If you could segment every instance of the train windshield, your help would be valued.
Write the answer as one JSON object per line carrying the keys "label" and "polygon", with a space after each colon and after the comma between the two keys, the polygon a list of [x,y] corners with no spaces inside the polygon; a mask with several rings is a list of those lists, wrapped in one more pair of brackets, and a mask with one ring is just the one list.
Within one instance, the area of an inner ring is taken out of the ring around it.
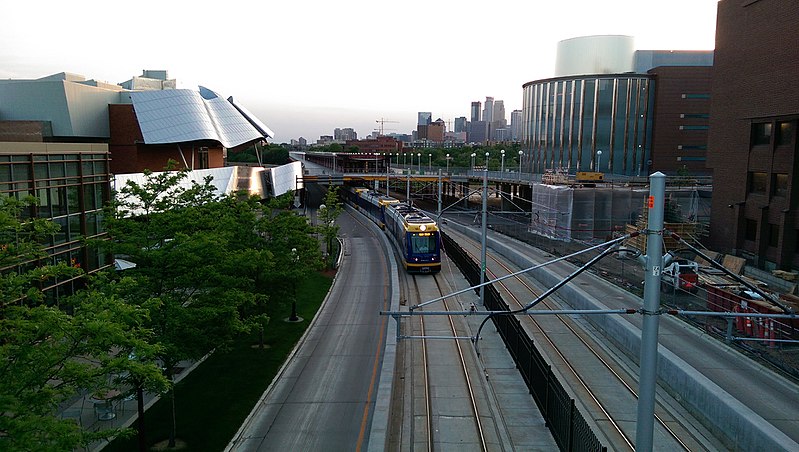
{"label": "train windshield", "polygon": [[420,254],[433,253],[437,252],[437,234],[433,233],[414,233],[410,235],[410,239],[411,253],[416,254]]}

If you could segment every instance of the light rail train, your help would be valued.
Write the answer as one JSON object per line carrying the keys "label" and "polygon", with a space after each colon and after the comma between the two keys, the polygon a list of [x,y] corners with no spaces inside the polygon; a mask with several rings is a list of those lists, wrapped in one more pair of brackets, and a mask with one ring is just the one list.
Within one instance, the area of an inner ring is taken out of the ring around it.
{"label": "light rail train", "polygon": [[374,222],[389,235],[392,242],[401,255],[403,267],[410,273],[435,273],[441,270],[441,243],[438,225],[423,212],[394,198],[380,194],[365,188],[348,187],[344,192],[348,202],[357,208]]}

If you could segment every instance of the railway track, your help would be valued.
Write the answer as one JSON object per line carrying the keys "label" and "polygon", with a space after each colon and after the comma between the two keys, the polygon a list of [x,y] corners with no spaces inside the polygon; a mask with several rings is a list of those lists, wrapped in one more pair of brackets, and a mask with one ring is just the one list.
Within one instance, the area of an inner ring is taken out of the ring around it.
{"label": "railway track", "polygon": [[[523,325],[550,358],[554,366],[560,369],[563,376],[603,433],[617,450],[635,450],[635,409],[637,405],[637,373],[631,372],[632,365],[611,352],[592,335],[576,324],[570,316],[558,315],[549,315],[545,317],[527,316],[522,318]],[[667,404],[659,397],[656,409],[656,439],[662,450],[709,450],[707,434],[698,432],[696,428],[679,421],[686,413],[674,413],[676,402]],[[529,278],[517,276],[495,283],[512,311],[521,308],[543,291],[534,286]],[[519,271],[489,253],[487,269],[488,276],[491,280]],[[457,236],[459,242],[475,261],[479,261],[479,246],[464,236],[448,231],[450,235]],[[556,310],[562,308],[547,298],[534,309]],[[584,378],[587,369],[591,369],[588,376]]]}
{"label": "railway track", "polygon": [[[492,416],[485,400],[482,378],[472,346],[467,342],[469,335],[465,322],[460,318],[449,316],[417,316],[408,324],[409,335],[417,337],[404,341],[411,353],[411,411],[414,425],[410,430],[412,450],[439,450],[462,446],[472,450],[497,450],[495,430],[484,425],[483,419],[491,419]],[[409,288],[417,299],[409,305],[428,299],[437,298],[452,291],[441,285],[447,285],[444,277],[440,275],[410,276]],[[438,310],[461,310],[461,306],[451,306],[453,301],[442,300],[428,308]]]}

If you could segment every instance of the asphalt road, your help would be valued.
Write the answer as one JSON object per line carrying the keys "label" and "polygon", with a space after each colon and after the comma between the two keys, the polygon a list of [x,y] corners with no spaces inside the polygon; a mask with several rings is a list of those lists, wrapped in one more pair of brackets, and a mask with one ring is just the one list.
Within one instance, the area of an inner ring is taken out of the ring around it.
{"label": "asphalt road", "polygon": [[387,317],[379,315],[379,311],[389,309],[390,290],[388,267],[382,244],[371,230],[346,211],[339,217],[340,235],[344,240],[344,258],[334,286],[313,324],[285,368],[262,398],[228,449],[237,451],[314,450],[366,450],[385,340]]}

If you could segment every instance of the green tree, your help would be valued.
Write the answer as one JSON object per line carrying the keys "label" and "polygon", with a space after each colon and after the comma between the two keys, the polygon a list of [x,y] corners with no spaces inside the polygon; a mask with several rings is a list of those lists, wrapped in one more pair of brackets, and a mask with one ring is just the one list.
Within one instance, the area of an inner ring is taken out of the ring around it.
{"label": "green tree", "polygon": [[[249,330],[253,322],[244,318],[242,314],[255,312],[253,307],[264,300],[254,290],[254,285],[266,269],[272,268],[271,256],[257,230],[258,221],[262,214],[261,206],[252,198],[240,200],[230,196],[217,196],[209,178],[200,183],[186,183],[188,173],[167,171],[159,174],[147,172],[144,183],[130,182],[120,190],[107,215],[106,225],[111,241],[105,243],[115,253],[135,263],[136,267],[126,271],[129,281],[116,293],[132,304],[144,308],[149,312],[149,325],[160,348],[156,358],[162,363],[167,379],[173,380],[175,367],[181,360],[197,360],[216,348],[225,347],[237,334]],[[170,447],[175,445],[176,421],[170,436]]]}
{"label": "green tree", "polygon": [[267,279],[267,286],[263,290],[268,290],[273,300],[283,300],[291,302],[292,310],[290,317],[292,321],[297,320],[296,309],[296,288],[310,272],[321,270],[322,264],[319,243],[313,236],[313,229],[304,217],[298,215],[296,211],[291,209],[294,194],[290,192],[272,201],[268,206],[271,210],[269,217],[263,217],[259,225],[259,230],[266,241],[266,247],[274,257],[274,266]]}
{"label": "green tree", "polygon": [[86,431],[72,419],[58,417],[58,412],[75,397],[119,388],[120,375],[136,375],[146,387],[156,390],[166,388],[166,382],[156,366],[129,359],[131,352],[147,357],[158,351],[148,343],[150,331],[146,329],[147,311],[96,291],[82,291],[70,297],[60,306],[48,306],[40,288],[55,279],[79,276],[82,271],[64,264],[48,265],[40,243],[57,230],[57,225],[45,219],[21,219],[21,212],[33,199],[21,203],[12,198],[2,197],[0,203],[0,347],[0,450],[72,450],[102,438],[108,438],[124,432],[114,429],[105,429],[95,432]]}
{"label": "green tree", "polygon": [[333,263],[334,255],[333,243],[338,234],[339,228],[335,221],[343,210],[338,194],[338,187],[330,186],[325,196],[323,207],[320,206],[317,214],[318,218],[318,223],[317,228],[325,239],[327,256],[325,263],[326,268],[331,268]]}

